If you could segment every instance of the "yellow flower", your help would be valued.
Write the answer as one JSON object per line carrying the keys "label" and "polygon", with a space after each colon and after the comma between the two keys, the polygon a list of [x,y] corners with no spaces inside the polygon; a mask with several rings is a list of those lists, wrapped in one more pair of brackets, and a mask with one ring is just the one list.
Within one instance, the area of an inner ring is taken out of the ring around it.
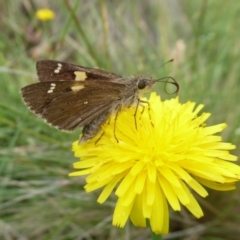
{"label": "yellow flower", "polygon": [[39,9],[36,13],[36,18],[42,21],[46,21],[54,19],[55,15],[55,14],[52,10],[48,9]]}
{"label": "yellow flower", "polygon": [[93,139],[79,145],[77,141],[73,143],[73,150],[76,156],[82,159],[73,165],[78,171],[71,173],[70,176],[76,176],[87,175],[85,188],[87,193],[103,187],[103,190],[98,199],[98,203],[103,203],[114,190],[118,198],[113,217],[113,225],[123,227],[129,217],[135,226],[146,227],[146,220],[148,218],[153,232],[167,234],[169,227],[169,215],[168,204],[175,211],[180,211],[183,204],[195,217],[199,218],[203,216],[201,208],[191,192],[193,191],[205,198],[208,194],[203,185],[218,190],[227,191],[235,188],[235,182],[240,179],[240,167],[230,162],[238,160],[236,156],[231,155],[228,151],[236,147],[229,143],[221,142],[221,137],[213,134],[220,132],[225,128],[227,124],[220,124],[212,126],[206,126],[205,121],[210,115],[209,113],[198,114],[204,105],[195,106],[195,102],[188,102],[184,104],[179,103],[178,98],[163,101],[153,92],[149,100],[150,110],[145,107],[144,112],[139,106],[136,127],[134,117],[135,107],[125,109],[117,116],[115,133],[119,143],[114,136],[114,116],[103,127],[104,134],[96,144],[101,133]]}

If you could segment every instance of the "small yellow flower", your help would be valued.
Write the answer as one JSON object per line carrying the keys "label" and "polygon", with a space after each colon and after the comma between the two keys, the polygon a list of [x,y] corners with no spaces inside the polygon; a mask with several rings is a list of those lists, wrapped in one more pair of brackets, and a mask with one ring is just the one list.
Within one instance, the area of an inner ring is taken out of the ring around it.
{"label": "small yellow flower", "polygon": [[39,9],[36,13],[36,18],[42,21],[46,21],[54,19],[55,15],[55,14],[52,10],[48,9]]}
{"label": "small yellow flower", "polygon": [[184,104],[179,103],[178,98],[163,101],[153,92],[149,100],[150,110],[141,111],[139,106],[136,127],[134,117],[135,107],[125,109],[117,116],[115,133],[119,143],[114,136],[114,115],[109,122],[103,126],[104,134],[96,144],[101,133],[93,139],[79,145],[77,141],[73,143],[73,150],[76,156],[82,159],[73,165],[78,171],[71,173],[70,176],[76,176],[87,175],[85,188],[87,193],[103,187],[103,190],[98,199],[98,203],[103,203],[114,190],[118,198],[114,212],[113,225],[123,227],[129,217],[135,226],[146,227],[146,220],[148,218],[153,232],[165,234],[169,231],[169,204],[174,211],[180,211],[183,204],[195,217],[199,218],[203,216],[202,210],[191,191],[193,191],[205,198],[208,194],[204,186],[218,190],[227,191],[235,188],[235,182],[240,179],[240,167],[230,161],[236,161],[237,157],[230,154],[228,151],[236,147],[229,143],[221,142],[221,137],[213,134],[220,132],[225,128],[227,124],[220,124],[212,126],[208,126],[204,123],[211,114],[207,113],[198,114],[204,105],[195,106],[195,102],[188,102]]}

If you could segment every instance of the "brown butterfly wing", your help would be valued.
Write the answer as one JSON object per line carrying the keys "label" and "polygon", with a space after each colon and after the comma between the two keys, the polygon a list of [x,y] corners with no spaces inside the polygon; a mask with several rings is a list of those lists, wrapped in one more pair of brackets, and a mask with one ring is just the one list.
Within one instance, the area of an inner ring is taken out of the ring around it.
{"label": "brown butterfly wing", "polygon": [[81,81],[88,80],[105,80],[105,81],[114,79],[121,78],[121,76],[116,74],[99,69],[91,68],[72,64],[58,61],[48,60],[41,60],[36,63],[37,74],[40,82],[59,81],[72,81],[77,80],[79,75],[82,77]]}
{"label": "brown butterfly wing", "polygon": [[50,124],[62,130],[72,130],[79,126],[83,126],[87,125],[103,114],[106,115],[106,112],[112,112],[120,102],[122,97],[122,93],[126,85],[107,81],[98,81],[73,81],[72,82],[66,81],[41,82],[27,86],[22,89],[22,95],[25,102],[29,109],[43,118]]}

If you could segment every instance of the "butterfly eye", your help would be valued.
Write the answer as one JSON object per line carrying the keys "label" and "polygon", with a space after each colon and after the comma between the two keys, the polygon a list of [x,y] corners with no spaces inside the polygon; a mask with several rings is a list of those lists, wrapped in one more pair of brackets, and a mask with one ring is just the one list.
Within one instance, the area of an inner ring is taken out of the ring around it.
{"label": "butterfly eye", "polygon": [[138,89],[140,89],[140,90],[145,88],[146,86],[146,82],[143,80],[141,80],[139,81],[137,87],[138,85]]}

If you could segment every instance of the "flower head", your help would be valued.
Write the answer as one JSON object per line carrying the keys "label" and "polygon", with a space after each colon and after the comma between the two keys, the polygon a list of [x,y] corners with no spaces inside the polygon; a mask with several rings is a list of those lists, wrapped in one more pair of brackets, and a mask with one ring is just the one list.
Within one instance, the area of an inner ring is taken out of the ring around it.
{"label": "flower head", "polygon": [[36,13],[36,18],[42,21],[46,21],[54,19],[55,15],[55,14],[52,10],[48,9],[39,9]]}
{"label": "flower head", "polygon": [[101,133],[93,139],[79,145],[77,140],[72,146],[76,156],[82,159],[73,165],[78,171],[71,173],[70,176],[87,175],[85,188],[87,192],[102,188],[104,188],[98,199],[98,203],[103,203],[114,190],[118,198],[113,217],[113,225],[123,227],[129,217],[135,226],[145,227],[148,218],[153,232],[167,234],[169,226],[169,215],[168,204],[175,211],[180,211],[183,204],[196,218],[204,216],[201,208],[191,192],[193,191],[205,198],[208,194],[204,186],[223,191],[235,189],[234,183],[240,179],[240,167],[230,162],[238,159],[227,151],[235,148],[233,144],[221,142],[221,137],[213,134],[220,132],[225,128],[227,124],[220,124],[212,126],[207,126],[203,123],[211,115],[207,113],[198,114],[203,105],[195,107],[195,103],[191,102],[180,104],[177,97],[166,101],[161,101],[159,96],[152,92],[149,102],[149,110],[147,106],[142,110],[142,105],[137,109],[136,124],[134,115],[136,107],[128,108],[121,111],[116,120],[116,127],[114,131],[114,115],[103,127],[104,135],[97,141]]}

